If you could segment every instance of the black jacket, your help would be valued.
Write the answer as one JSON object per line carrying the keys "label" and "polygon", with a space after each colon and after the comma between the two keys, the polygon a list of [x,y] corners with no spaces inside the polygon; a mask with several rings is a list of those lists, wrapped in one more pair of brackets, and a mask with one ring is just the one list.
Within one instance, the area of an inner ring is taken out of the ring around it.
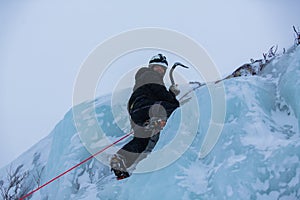
{"label": "black jacket", "polygon": [[164,82],[163,81],[163,76],[157,72],[153,71],[151,68],[147,68],[145,67],[140,69],[139,69],[135,76],[135,84],[132,95],[131,96],[128,103],[128,107],[129,113],[133,110],[143,107],[152,105],[156,103],[157,102],[166,102],[173,105],[175,107],[179,107],[179,103],[174,93],[170,92],[165,86]]}

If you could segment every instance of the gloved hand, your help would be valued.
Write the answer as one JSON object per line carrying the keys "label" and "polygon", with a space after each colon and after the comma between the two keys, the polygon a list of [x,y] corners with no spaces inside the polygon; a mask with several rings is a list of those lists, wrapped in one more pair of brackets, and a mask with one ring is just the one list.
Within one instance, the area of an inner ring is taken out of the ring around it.
{"label": "gloved hand", "polygon": [[176,96],[180,94],[180,90],[178,89],[177,84],[175,85],[171,85],[169,89],[170,93],[171,92]]}

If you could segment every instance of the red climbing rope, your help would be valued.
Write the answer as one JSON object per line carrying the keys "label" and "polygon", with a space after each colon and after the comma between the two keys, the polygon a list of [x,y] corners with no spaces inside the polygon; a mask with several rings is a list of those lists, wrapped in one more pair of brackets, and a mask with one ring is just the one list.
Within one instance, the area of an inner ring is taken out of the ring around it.
{"label": "red climbing rope", "polygon": [[131,132],[127,134],[121,138],[117,140],[111,144],[105,147],[96,153],[87,158],[79,163],[72,167],[55,177],[44,184],[33,190],[24,196],[20,198],[20,200],[24,200],[28,197],[34,193],[39,190],[56,180],[63,176],[69,172],[83,164],[96,156],[100,154],[109,148],[121,141],[129,136],[134,132],[132,130]]}

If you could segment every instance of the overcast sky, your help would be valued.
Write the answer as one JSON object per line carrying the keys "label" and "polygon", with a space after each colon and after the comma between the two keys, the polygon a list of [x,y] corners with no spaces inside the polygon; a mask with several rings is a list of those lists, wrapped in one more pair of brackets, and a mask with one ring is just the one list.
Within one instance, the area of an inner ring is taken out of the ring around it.
{"label": "overcast sky", "polygon": [[[72,98],[73,86],[78,72],[82,63],[96,46],[112,36],[134,28],[151,27],[165,28],[178,31],[192,38],[205,48],[217,66],[222,76],[227,75],[242,64],[248,62],[250,58],[258,59],[274,44],[279,44],[279,51],[292,45],[294,36],[293,34],[292,25],[300,26],[300,0],[212,0],[208,1],[190,0],[177,2],[172,0],[161,1],[157,0],[147,1],[103,1],[89,1],[69,0],[65,1],[49,0],[36,1],[32,0],[19,0],[7,1],[1,0],[0,5],[0,90],[1,94],[0,109],[1,133],[0,148],[1,154],[0,167],[6,165],[49,133],[64,115],[72,106]],[[138,61],[148,62],[149,57],[137,58]]]}

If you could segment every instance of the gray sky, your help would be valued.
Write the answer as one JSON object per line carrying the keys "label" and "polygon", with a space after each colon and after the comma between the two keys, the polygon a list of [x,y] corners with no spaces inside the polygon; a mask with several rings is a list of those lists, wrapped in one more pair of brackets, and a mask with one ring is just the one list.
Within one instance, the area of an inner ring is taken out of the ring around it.
{"label": "gray sky", "polygon": [[[72,106],[72,98],[73,86],[80,66],[94,48],[99,44],[112,36],[133,28],[150,27],[160,27],[178,31],[192,38],[205,48],[224,77],[242,64],[248,62],[250,58],[260,58],[273,44],[278,44],[280,52],[283,47],[290,47],[293,43],[293,36],[292,25],[300,26],[300,12],[296,9],[300,8],[300,1],[296,0],[233,0],[223,1],[219,0],[203,1],[190,0],[177,2],[169,0],[163,1],[154,0],[150,1],[95,1],[68,0],[63,2],[57,0],[27,1],[17,0],[13,1],[0,1],[0,90],[1,94],[0,117],[1,124],[0,129],[1,138],[0,147],[1,154],[0,167],[10,162],[42,138],[49,134],[56,124]],[[144,62],[148,61],[149,57],[144,57]]]}

